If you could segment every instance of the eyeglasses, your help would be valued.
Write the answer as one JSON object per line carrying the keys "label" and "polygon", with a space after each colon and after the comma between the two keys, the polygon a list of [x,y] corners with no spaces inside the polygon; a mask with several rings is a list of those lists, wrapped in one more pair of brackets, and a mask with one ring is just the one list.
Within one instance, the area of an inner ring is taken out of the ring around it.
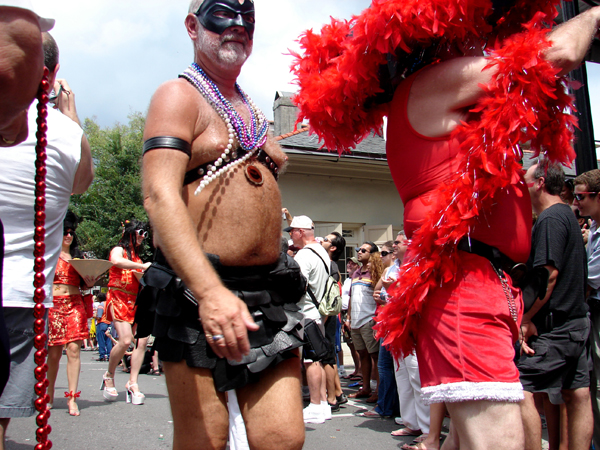
{"label": "eyeglasses", "polygon": [[383,251],[380,252],[380,253],[382,257],[383,257],[393,254],[393,252]]}
{"label": "eyeglasses", "polygon": [[357,253],[370,253],[370,251],[366,249],[362,248],[357,248],[355,249]]}
{"label": "eyeglasses", "polygon": [[594,195],[599,193],[597,192],[578,192],[580,193],[575,193],[573,194],[574,198],[578,201],[582,201],[586,196],[587,195]]}
{"label": "eyeglasses", "polygon": [[330,241],[327,237],[323,237],[325,238],[322,238],[322,242],[330,242]]}
{"label": "eyeglasses", "polygon": [[72,230],[68,230],[64,231],[64,236],[74,236],[74,231]]}
{"label": "eyeglasses", "polygon": [[140,229],[136,230],[137,235],[142,237],[146,238],[148,234],[148,232]]}

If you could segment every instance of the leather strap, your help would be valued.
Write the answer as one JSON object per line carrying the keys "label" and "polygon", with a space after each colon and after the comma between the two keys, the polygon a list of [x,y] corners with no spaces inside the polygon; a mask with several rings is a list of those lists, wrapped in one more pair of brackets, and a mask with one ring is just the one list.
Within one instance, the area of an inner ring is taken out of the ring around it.
{"label": "leather strap", "polygon": [[168,136],[158,136],[147,139],[144,143],[143,146],[143,154],[151,150],[160,148],[164,148],[177,150],[183,152],[191,159],[191,144],[184,140],[176,137]]}

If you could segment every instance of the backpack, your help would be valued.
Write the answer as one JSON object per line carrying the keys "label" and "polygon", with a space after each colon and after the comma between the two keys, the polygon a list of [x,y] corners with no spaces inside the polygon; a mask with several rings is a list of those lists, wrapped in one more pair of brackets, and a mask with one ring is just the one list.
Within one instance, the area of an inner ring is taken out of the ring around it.
{"label": "backpack", "polygon": [[313,302],[322,316],[335,316],[341,313],[342,305],[341,288],[330,273],[325,262],[314,249],[307,248],[317,255],[324,265],[328,276],[324,292],[320,302],[317,302],[316,298],[309,286],[307,290]]}

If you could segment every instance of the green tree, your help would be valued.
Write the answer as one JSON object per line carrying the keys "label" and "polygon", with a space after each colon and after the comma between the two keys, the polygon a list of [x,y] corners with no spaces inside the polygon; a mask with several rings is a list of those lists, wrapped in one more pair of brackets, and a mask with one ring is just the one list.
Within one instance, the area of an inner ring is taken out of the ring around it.
{"label": "green tree", "polygon": [[[145,119],[141,113],[135,112],[128,116],[129,121],[127,125],[116,124],[112,127],[102,128],[92,119],[86,119],[83,127],[89,142],[95,165],[95,180],[86,193],[79,195],[72,195],[70,207],[81,220],[77,232],[81,249],[91,253],[94,257],[107,259],[110,251],[118,242],[122,234],[122,223],[131,218],[148,221],[143,205],[143,197],[141,189],[141,160]],[[146,247],[141,256],[145,260],[150,259],[150,250]]]}

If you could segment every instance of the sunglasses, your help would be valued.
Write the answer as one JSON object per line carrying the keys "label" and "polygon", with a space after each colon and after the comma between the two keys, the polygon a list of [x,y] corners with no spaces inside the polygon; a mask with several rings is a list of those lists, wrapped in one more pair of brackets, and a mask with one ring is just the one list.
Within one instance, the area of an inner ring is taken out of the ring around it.
{"label": "sunglasses", "polygon": [[325,238],[322,238],[322,242],[330,242],[330,241],[327,237],[323,237]]}
{"label": "sunglasses", "polygon": [[380,253],[382,257],[383,257],[393,254],[393,252],[383,251],[380,252]]}
{"label": "sunglasses", "polygon": [[574,198],[578,201],[582,201],[585,197],[586,199],[586,195],[594,195],[599,193],[597,192],[578,192],[580,193],[575,193],[573,194]]}
{"label": "sunglasses", "polygon": [[70,230],[66,230],[68,231],[64,231],[64,236],[74,236],[74,231]]}
{"label": "sunglasses", "polygon": [[140,229],[136,230],[137,235],[142,237],[146,238],[148,234],[148,232]]}
{"label": "sunglasses", "polygon": [[355,249],[357,253],[370,253],[370,251],[366,249],[362,248],[357,248]]}

